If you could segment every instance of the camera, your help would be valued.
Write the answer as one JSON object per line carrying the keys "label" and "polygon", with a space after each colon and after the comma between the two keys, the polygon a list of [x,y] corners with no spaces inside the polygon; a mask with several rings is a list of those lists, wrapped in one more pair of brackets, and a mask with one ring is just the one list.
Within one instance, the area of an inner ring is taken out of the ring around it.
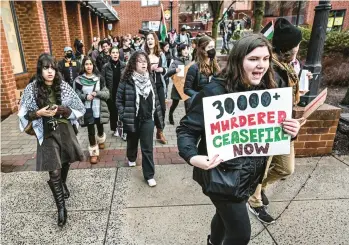
{"label": "camera", "polygon": [[55,131],[57,129],[58,125],[58,123],[56,119],[52,117],[53,118],[50,118],[47,122],[48,129],[51,131]]}

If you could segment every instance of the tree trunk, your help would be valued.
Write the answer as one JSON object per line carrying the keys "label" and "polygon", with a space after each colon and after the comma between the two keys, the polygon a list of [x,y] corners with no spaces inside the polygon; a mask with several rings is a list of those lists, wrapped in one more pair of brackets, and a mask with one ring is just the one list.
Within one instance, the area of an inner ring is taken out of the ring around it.
{"label": "tree trunk", "polygon": [[343,99],[340,103],[340,104],[349,106],[349,86],[348,88],[344,98]]}
{"label": "tree trunk", "polygon": [[220,16],[221,9],[223,2],[224,1],[211,1],[209,2],[212,12],[213,21],[212,26],[212,37],[216,42],[218,35],[218,31]]}
{"label": "tree trunk", "polygon": [[254,4],[255,4],[254,13],[254,17],[255,21],[253,29],[254,34],[255,33],[259,33],[261,29],[262,21],[263,21],[265,5],[265,1],[255,1]]}

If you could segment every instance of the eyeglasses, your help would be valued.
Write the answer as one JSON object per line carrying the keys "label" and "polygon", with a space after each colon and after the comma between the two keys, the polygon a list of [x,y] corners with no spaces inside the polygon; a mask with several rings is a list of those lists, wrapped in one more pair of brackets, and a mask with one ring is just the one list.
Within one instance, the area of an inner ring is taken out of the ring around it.
{"label": "eyeglasses", "polygon": [[148,62],[145,60],[137,60],[138,63],[142,63],[143,64]]}

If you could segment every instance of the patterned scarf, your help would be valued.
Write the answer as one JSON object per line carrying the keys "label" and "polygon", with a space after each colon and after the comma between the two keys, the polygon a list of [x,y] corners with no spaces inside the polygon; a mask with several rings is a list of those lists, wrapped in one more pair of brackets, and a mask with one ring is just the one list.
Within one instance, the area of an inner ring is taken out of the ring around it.
{"label": "patterned scarf", "polygon": [[[77,124],[77,119],[81,117],[85,114],[85,108],[83,104],[78,96],[70,85],[62,80],[61,86],[61,92],[62,106],[68,107],[72,110],[72,114],[69,119],[70,119],[72,124]],[[23,95],[21,99],[20,109],[18,113],[19,119],[19,126],[22,133],[25,127],[27,126],[29,122],[26,118],[27,113],[30,111],[35,111],[39,109],[36,102],[37,94],[36,84],[36,80],[29,84],[28,84],[24,91]],[[44,135],[43,118],[38,119],[33,121],[33,128],[40,145],[41,145],[44,139]]]}
{"label": "patterned scarf", "polygon": [[132,78],[135,84],[136,92],[136,117],[138,114],[139,108],[140,96],[142,96],[146,101],[151,91],[153,94],[153,106],[152,115],[154,115],[155,109],[155,95],[151,81],[149,78],[149,74],[147,71],[145,74],[141,74],[133,71]]}
{"label": "patterned scarf", "polygon": [[300,100],[299,87],[299,79],[292,65],[287,63],[281,62],[277,59],[277,55],[273,54],[273,55],[272,59],[276,66],[277,66],[282,70],[286,71],[286,72],[288,79],[288,86],[293,88],[293,101],[294,105],[298,104]]}

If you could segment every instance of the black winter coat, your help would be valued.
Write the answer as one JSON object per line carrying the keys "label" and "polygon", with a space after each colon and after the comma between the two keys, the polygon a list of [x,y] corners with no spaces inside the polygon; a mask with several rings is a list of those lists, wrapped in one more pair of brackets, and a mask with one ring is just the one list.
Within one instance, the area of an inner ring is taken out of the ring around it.
{"label": "black winter coat", "polygon": [[[101,74],[104,78],[106,83],[106,86],[109,90],[111,95],[110,98],[112,98],[112,92],[114,88],[115,84],[114,83],[113,70],[111,62],[108,62],[108,63],[104,65],[102,69]],[[117,64],[119,66],[120,70],[120,78],[126,65],[125,63],[119,60]]]}
{"label": "black winter coat", "polygon": [[[124,130],[130,132],[137,132],[136,125],[136,91],[134,82],[131,77],[127,80],[122,80],[120,83],[117,91],[116,106],[118,108],[119,116],[120,120],[123,122]],[[155,94],[155,108],[154,119],[156,127],[160,129],[164,129],[164,116],[162,115],[162,111],[159,100],[155,84],[153,79],[150,75],[149,77],[153,86],[153,90]]]}
{"label": "black winter coat", "polygon": [[[73,86],[73,82],[76,77],[78,77],[81,67],[81,66],[80,62],[74,59],[71,59],[71,61],[67,61],[64,59],[63,59],[58,62],[58,69],[62,76],[65,82],[66,82],[71,86]],[[72,78],[71,80],[70,73],[70,67],[72,67]]]}
{"label": "black winter coat", "polygon": [[103,66],[110,61],[111,58],[110,55],[105,55],[102,50],[98,56],[96,60],[96,64],[99,71],[101,71]]}
{"label": "black winter coat", "polygon": [[[213,77],[211,83],[204,88],[201,92],[196,95],[188,112],[182,119],[179,126],[177,128],[177,142],[180,156],[190,164],[190,160],[193,156],[200,155],[207,155],[203,106],[202,99],[206,97],[224,94],[227,93],[224,80]],[[247,200],[254,192],[257,186],[262,179],[265,169],[267,157],[265,155],[260,157],[242,157],[226,161],[220,164],[219,166],[233,169],[229,171],[238,171],[240,181],[239,190],[237,190],[235,195],[227,196],[209,195],[210,198],[220,201],[238,201]],[[203,187],[203,176],[207,175],[208,171],[195,167],[194,166],[193,174],[193,178]]]}
{"label": "black winter coat", "polygon": [[208,83],[209,85],[209,77],[203,74],[199,71],[199,68],[198,63],[196,63],[189,67],[187,74],[186,75],[186,76],[184,88],[184,93],[191,97],[195,95],[201,91]]}

